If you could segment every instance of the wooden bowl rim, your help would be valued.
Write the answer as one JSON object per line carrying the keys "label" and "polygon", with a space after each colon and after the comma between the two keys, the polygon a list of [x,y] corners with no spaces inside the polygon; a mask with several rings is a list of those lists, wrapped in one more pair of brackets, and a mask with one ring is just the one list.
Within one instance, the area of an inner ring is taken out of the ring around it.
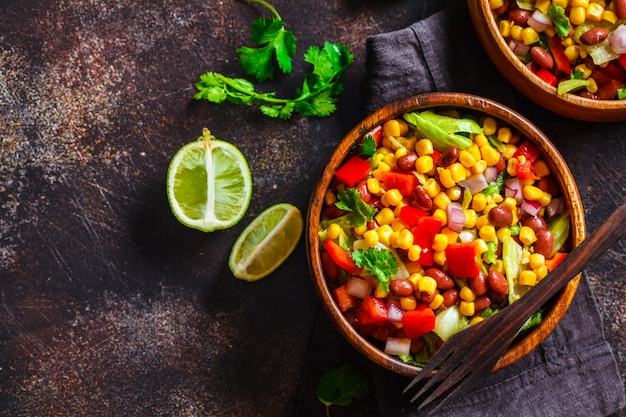
{"label": "wooden bowl rim", "polygon": [[568,93],[559,96],[556,88],[543,81],[526,66],[511,50],[501,35],[491,9],[487,0],[468,0],[470,15],[475,30],[488,56],[503,76],[521,92],[530,99],[541,106],[564,116],[585,121],[596,122],[626,121],[626,100],[595,100]]}
{"label": "wooden bowl rim", "polygon": [[[506,123],[540,148],[546,157],[546,161],[555,174],[565,197],[568,208],[571,214],[571,226],[570,239],[572,245],[577,246],[585,239],[585,224],[584,213],[579,192],[573,176],[563,157],[550,140],[532,123],[514,110],[492,100],[471,94],[446,92],[421,94],[397,101],[378,110],[366,118],[350,131],[339,143],[322,171],[311,198],[307,214],[307,253],[310,269],[318,295],[338,331],[354,348],[379,365],[396,373],[408,376],[415,376],[422,368],[407,364],[385,353],[353,328],[337,306],[331,291],[325,280],[320,257],[320,243],[317,235],[325,193],[336,170],[354,145],[365,133],[388,120],[410,111],[432,108],[463,108],[491,116]],[[494,371],[505,367],[524,357],[545,339],[555,327],[573,300],[581,275],[579,274],[556,296],[556,300],[545,316],[541,324],[518,343],[507,350],[494,367]]]}

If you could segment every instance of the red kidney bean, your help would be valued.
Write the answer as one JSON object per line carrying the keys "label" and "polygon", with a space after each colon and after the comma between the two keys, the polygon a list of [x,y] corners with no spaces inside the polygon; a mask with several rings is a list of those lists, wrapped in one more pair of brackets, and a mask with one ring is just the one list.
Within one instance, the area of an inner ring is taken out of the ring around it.
{"label": "red kidney bean", "polygon": [[392,294],[400,297],[404,297],[408,296],[413,295],[414,291],[414,286],[409,280],[405,279],[394,279],[390,281],[389,288]]}
{"label": "red kidney bean", "polygon": [[538,188],[554,197],[558,195],[560,191],[557,183],[554,178],[548,176],[541,178],[537,184]]}
{"label": "red kidney bean", "polygon": [[501,172],[506,168],[506,162],[504,158],[502,157],[501,156],[499,160],[494,166],[499,174]]}
{"label": "red kidney bean", "polygon": [[433,204],[431,197],[421,185],[418,185],[413,191],[413,196],[416,202],[419,206],[427,211],[431,209]]}
{"label": "red kidney bean", "polygon": [[487,295],[482,295],[477,297],[476,298],[474,302],[475,308],[475,313],[479,313],[491,306],[491,298]]}
{"label": "red kidney bean", "polygon": [[495,293],[503,295],[508,294],[508,284],[507,280],[503,274],[495,270],[493,270],[488,272],[487,279],[490,287]]}
{"label": "red kidney bean", "polygon": [[333,219],[341,216],[347,213],[343,210],[339,208],[334,204],[332,204],[324,209],[323,216],[327,218]]}
{"label": "red kidney bean", "polygon": [[361,180],[355,187],[360,194],[364,202],[369,202],[372,196],[368,189],[366,180]]}
{"label": "red kidney bean", "polygon": [[539,46],[533,46],[530,51],[530,53],[534,61],[540,66],[547,69],[552,69],[554,65],[554,60],[551,54],[541,47]]}
{"label": "red kidney bean", "polygon": [[452,289],[447,290],[442,293],[443,299],[443,305],[446,307],[450,307],[454,305],[455,305],[459,298],[459,292],[456,288],[452,288]]}
{"label": "red kidney bean", "polygon": [[621,19],[626,19],[626,0],[613,0],[612,3],[614,6],[615,12],[618,18]]}
{"label": "red kidney bean", "polygon": [[516,25],[524,27],[527,26],[527,22],[532,13],[530,11],[518,8],[512,8],[508,13],[508,20],[513,21]]}
{"label": "red kidney bean", "polygon": [[446,290],[450,289],[454,287],[454,282],[450,276],[442,270],[435,268],[429,268],[423,272],[425,276],[429,276],[433,278],[437,281],[437,288],[442,290]]}
{"label": "red kidney bean", "polygon": [[533,246],[535,252],[544,255],[547,259],[551,253],[553,248],[554,238],[552,232],[548,229],[544,229],[536,233],[536,240]]}
{"label": "red kidney bean", "polygon": [[438,290],[434,290],[436,291],[432,294],[428,294],[427,292],[420,292],[419,295],[419,299],[424,302],[428,304],[430,304],[433,300],[436,295],[440,293],[439,292]]}
{"label": "red kidney bean", "polygon": [[525,226],[529,227],[536,233],[547,228],[545,221],[542,217],[538,216],[526,216],[522,218],[521,222],[522,226]]}
{"label": "red kidney bean", "polygon": [[580,42],[585,45],[594,45],[599,43],[603,41],[607,38],[609,34],[607,30],[601,27],[595,27],[583,33],[580,37]]}
{"label": "red kidney bean", "polygon": [[487,278],[484,272],[480,271],[476,277],[466,279],[469,285],[472,290],[476,296],[484,295],[488,291],[489,287],[488,285]]}
{"label": "red kidney bean", "polygon": [[440,158],[439,162],[439,166],[446,167],[453,164],[458,160],[460,153],[460,148],[457,146],[451,146],[443,152]]}
{"label": "red kidney bean", "polygon": [[513,215],[511,211],[503,207],[499,206],[495,206],[489,210],[488,217],[489,221],[496,227],[507,227],[511,225],[513,220]]}
{"label": "red kidney bean", "polygon": [[421,337],[417,337],[419,338],[413,339],[411,341],[410,352],[413,353],[417,353],[422,350],[425,344],[424,339]]}
{"label": "red kidney bean", "polygon": [[323,271],[327,279],[334,281],[338,279],[339,273],[339,267],[332,259],[328,252],[322,252],[320,256]]}
{"label": "red kidney bean", "polygon": [[507,298],[507,294],[499,294],[494,291],[491,288],[486,295],[490,297],[492,304],[497,305],[501,305]]}
{"label": "red kidney bean", "polygon": [[415,163],[418,158],[418,154],[412,151],[400,157],[396,160],[396,164],[399,169],[406,171],[411,171],[415,169]]}

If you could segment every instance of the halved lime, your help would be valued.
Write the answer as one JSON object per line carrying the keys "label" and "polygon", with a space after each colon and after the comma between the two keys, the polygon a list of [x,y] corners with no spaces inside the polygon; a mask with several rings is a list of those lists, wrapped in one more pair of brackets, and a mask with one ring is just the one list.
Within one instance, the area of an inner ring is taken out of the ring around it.
{"label": "halved lime", "polygon": [[303,229],[303,218],[298,208],[288,203],[281,203],[269,207],[255,218],[244,230],[233,245],[229,259],[229,265],[234,277],[248,281],[256,281],[268,275],[279,267],[293,251],[299,242]]}
{"label": "halved lime", "polygon": [[170,162],[167,175],[167,195],[172,212],[177,219],[186,226],[206,232],[232,227],[243,217],[249,205],[252,194],[252,179],[248,164],[244,156],[235,145],[215,138],[208,129],[203,129],[202,135],[195,141],[184,145],[174,156]]}

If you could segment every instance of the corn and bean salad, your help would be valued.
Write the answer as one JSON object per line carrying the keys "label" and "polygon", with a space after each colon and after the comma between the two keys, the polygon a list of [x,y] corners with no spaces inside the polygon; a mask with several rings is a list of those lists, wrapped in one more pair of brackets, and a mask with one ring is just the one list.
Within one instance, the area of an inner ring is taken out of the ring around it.
{"label": "corn and bean salad", "polygon": [[[385,352],[412,364],[423,365],[440,345],[456,332],[493,314],[521,297],[566,256],[569,216],[558,185],[539,150],[510,127],[490,117],[462,115],[456,110],[438,112],[426,111],[408,113],[386,122],[363,136],[337,170],[325,197],[319,233],[322,265],[327,282],[341,311],[359,332],[379,344]],[[527,324],[535,325],[542,319],[539,311]]]}
{"label": "corn and bean salad", "polygon": [[511,49],[540,79],[557,88],[558,94],[572,93],[589,99],[626,99],[625,83],[626,79],[626,0],[488,0],[497,22],[499,30]]}

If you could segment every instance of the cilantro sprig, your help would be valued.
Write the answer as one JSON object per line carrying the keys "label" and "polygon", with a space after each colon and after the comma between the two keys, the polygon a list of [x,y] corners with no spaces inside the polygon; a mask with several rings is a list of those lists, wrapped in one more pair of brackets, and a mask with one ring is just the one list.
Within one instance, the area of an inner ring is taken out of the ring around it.
{"label": "cilantro sprig", "polygon": [[355,399],[363,399],[369,392],[365,375],[360,370],[350,363],[346,363],[339,367],[330,369],[322,378],[319,383],[317,389],[317,397],[326,407],[326,415],[330,416],[330,406],[334,405],[341,406],[347,406]]}
{"label": "cilantro sprig", "polygon": [[[197,90],[194,99],[205,100],[218,104],[227,101],[237,105],[250,105],[261,102],[260,109],[262,113],[272,118],[289,119],[295,113],[307,116],[325,117],[336,111],[336,98],[343,89],[341,79],[346,69],[352,64],[354,57],[347,45],[325,41],[322,48],[311,46],[304,55],[304,61],[312,66],[311,71],[305,75],[302,86],[298,88],[292,98],[276,98],[276,92],[260,92],[252,82],[242,78],[231,77],[215,72],[208,72],[202,75],[194,85]],[[246,73],[261,81],[273,77],[274,73],[272,56],[275,56],[279,66],[284,72],[290,72],[292,63],[291,59],[295,51],[295,36],[284,28],[284,23],[271,5],[263,0],[251,0],[269,7],[273,12],[275,17],[258,19],[253,23],[251,31],[254,42],[259,46],[255,48],[247,47],[238,48],[240,63]]]}
{"label": "cilantro sprig", "polygon": [[296,51],[296,38],[292,32],[285,29],[285,23],[272,5],[263,0],[250,0],[266,7],[273,13],[273,17],[260,17],[252,23],[250,32],[253,42],[258,46],[252,47],[242,47],[237,50],[240,64],[246,73],[260,81],[265,81],[274,78],[275,72],[274,59],[283,73],[292,73],[292,59]]}
{"label": "cilantro sprig", "polygon": [[364,202],[359,191],[354,188],[348,188],[337,194],[337,201],[336,206],[341,209],[348,212],[347,217],[349,222],[354,226],[361,226],[366,223],[373,220],[375,209],[370,205]]}
{"label": "cilantro sprig", "polygon": [[398,273],[398,263],[396,257],[391,251],[384,249],[380,249],[376,247],[371,247],[365,250],[360,249],[352,253],[352,257],[357,266],[364,268],[366,273],[377,279],[380,286],[383,291],[388,292],[389,290],[390,279]]}
{"label": "cilantro sprig", "polygon": [[376,149],[376,142],[373,136],[368,134],[364,139],[362,143],[358,144],[356,147],[356,152],[358,155],[370,157],[374,156]]}

